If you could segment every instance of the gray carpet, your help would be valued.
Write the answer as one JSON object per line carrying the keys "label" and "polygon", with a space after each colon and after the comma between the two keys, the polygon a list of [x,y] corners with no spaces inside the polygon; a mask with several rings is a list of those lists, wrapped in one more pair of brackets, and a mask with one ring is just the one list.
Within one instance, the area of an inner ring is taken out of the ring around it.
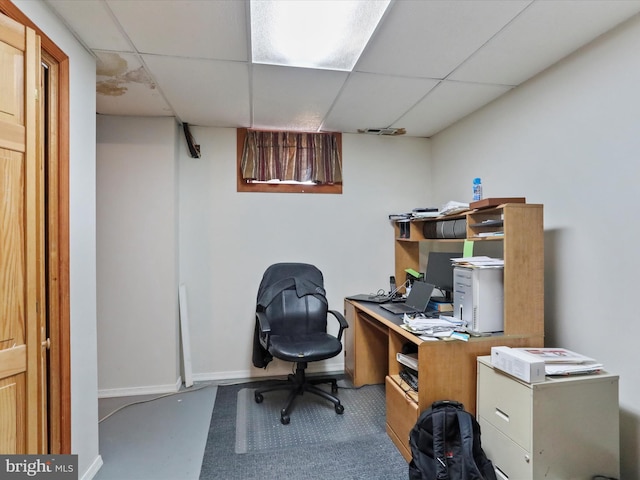
{"label": "gray carpet", "polygon": [[[199,480],[222,479],[318,479],[353,480],[359,479],[394,480],[408,479],[408,465],[386,434],[384,415],[384,391],[382,386],[368,386],[357,389],[340,388],[338,395],[345,407],[344,415],[337,415],[329,402],[308,394],[298,398],[291,414],[291,424],[285,425],[280,424],[279,411],[284,401],[281,392],[265,393],[265,401],[260,405],[253,403],[253,389],[265,383],[219,386],[211,421]],[[235,421],[240,417],[240,425]]]}
{"label": "gray carpet", "polygon": [[289,391],[274,391],[265,394],[263,403],[258,404],[254,401],[254,388],[243,388],[238,393],[236,421],[236,453],[243,453],[287,448],[302,444],[307,445],[339,442],[343,442],[378,433],[385,430],[385,393],[382,385],[374,385],[360,390],[348,389],[340,389],[338,395],[348,414],[337,415],[332,404],[323,398],[308,393],[296,399],[291,416],[291,423],[284,428],[280,421],[280,410],[286,402]]}

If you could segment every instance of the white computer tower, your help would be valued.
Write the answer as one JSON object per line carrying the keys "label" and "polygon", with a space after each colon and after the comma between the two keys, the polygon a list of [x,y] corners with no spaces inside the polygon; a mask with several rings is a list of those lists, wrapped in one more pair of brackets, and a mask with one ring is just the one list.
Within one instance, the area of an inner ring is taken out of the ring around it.
{"label": "white computer tower", "polygon": [[454,267],[454,316],[462,319],[468,329],[477,332],[500,332],[504,331],[503,274],[503,268],[482,268]]}

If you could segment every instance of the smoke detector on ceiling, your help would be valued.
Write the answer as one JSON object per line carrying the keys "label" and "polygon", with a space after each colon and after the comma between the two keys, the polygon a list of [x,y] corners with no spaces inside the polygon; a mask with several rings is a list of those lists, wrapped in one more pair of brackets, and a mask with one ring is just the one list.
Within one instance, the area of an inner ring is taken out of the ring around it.
{"label": "smoke detector on ceiling", "polygon": [[394,136],[398,135],[402,135],[406,133],[406,129],[402,128],[367,128],[365,129],[359,129],[358,132],[361,133],[376,135]]}

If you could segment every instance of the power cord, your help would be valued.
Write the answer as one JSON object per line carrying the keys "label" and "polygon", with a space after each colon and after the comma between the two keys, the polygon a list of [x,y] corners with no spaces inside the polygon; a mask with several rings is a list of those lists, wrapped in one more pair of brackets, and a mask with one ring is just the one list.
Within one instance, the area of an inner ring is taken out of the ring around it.
{"label": "power cord", "polygon": [[107,414],[103,418],[99,419],[99,424],[113,415],[118,412],[126,408],[134,405],[146,403],[158,400],[167,397],[185,393],[189,393],[197,391],[214,386],[218,386],[218,384],[208,383],[200,385],[196,388],[190,386],[188,389],[182,390],[176,392],[172,392],[147,399],[135,401],[121,406]]}

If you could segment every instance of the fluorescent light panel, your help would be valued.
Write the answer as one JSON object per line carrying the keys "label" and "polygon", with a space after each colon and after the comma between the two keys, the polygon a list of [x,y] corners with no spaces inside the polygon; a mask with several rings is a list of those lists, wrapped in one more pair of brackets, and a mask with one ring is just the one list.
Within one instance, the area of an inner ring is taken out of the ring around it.
{"label": "fluorescent light panel", "polygon": [[252,59],[255,63],[346,71],[352,70],[389,4],[389,0],[251,0],[250,8],[251,14]]}

